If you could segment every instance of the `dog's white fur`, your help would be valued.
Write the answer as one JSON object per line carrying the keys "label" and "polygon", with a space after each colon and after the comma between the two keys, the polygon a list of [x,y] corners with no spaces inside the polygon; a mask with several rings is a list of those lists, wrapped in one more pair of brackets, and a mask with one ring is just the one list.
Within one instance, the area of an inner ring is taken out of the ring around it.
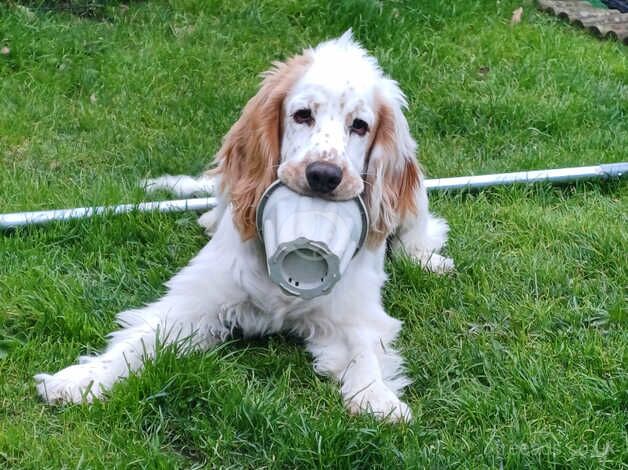
{"label": "dog's white fur", "polygon": [[[144,361],[155,356],[156,344],[180,344],[179,351],[204,350],[229,337],[235,326],[249,336],[285,331],[302,337],[314,359],[314,370],[339,381],[344,401],[351,412],[367,412],[392,420],[408,420],[412,416],[409,407],[397,397],[409,381],[403,374],[402,359],[392,345],[402,324],[385,313],[379,293],[385,281],[384,264],[387,236],[393,235],[393,248],[404,251],[431,271],[444,272],[454,269],[452,261],[437,254],[446,240],[448,225],[428,212],[427,194],[415,158],[415,145],[402,112],[406,100],[395,82],[385,77],[375,61],[346,33],[338,39],[327,42],[268,72],[258,95],[252,99],[228,135],[218,156],[218,169],[199,178],[167,176],[145,182],[148,190],[166,188],[182,196],[201,193],[219,193],[220,204],[199,219],[213,237],[192,261],[167,283],[168,291],[162,299],[142,308],[121,313],[117,316],[122,329],[111,334],[108,348],[100,355],[80,358],[79,362],[52,375],[36,375],[38,393],[48,402],[88,402],[101,397],[118,381],[141,369]],[[330,197],[343,200],[364,192],[372,221],[367,246],[359,252],[331,293],[310,301],[287,295],[269,280],[262,245],[250,232],[249,220],[258,196],[277,177],[297,191],[308,193],[303,171],[308,162],[328,159],[343,168],[343,182]],[[269,121],[264,124],[281,131],[280,142],[264,141],[256,120]],[[311,108],[315,122],[306,125],[294,121],[294,113],[300,108]],[[350,129],[356,117],[368,123],[369,134],[360,136]],[[260,113],[272,100],[278,101],[278,115]]]}

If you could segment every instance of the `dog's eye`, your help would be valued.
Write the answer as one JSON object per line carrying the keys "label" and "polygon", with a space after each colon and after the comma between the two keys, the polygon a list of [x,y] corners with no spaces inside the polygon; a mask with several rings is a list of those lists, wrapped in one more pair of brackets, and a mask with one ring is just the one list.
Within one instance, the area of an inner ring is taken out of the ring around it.
{"label": "dog's eye", "polygon": [[360,136],[364,136],[369,130],[369,128],[368,124],[364,121],[356,118],[353,122],[350,131]]}
{"label": "dog's eye", "polygon": [[301,124],[307,124],[309,125],[313,123],[313,117],[310,109],[304,108],[306,109],[301,109],[296,111],[293,115],[293,118],[296,123]]}

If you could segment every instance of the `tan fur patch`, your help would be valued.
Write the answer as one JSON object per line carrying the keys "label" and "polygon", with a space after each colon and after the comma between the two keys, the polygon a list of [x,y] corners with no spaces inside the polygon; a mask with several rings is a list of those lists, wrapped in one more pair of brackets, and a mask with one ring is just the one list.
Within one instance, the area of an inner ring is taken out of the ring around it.
{"label": "tan fur patch", "polygon": [[414,154],[402,154],[401,146],[396,142],[397,136],[395,117],[395,113],[387,103],[379,103],[377,126],[369,157],[369,168],[367,169],[365,199],[371,215],[371,221],[367,243],[371,247],[378,246],[391,234],[402,219],[408,215],[416,213],[415,193],[420,181],[420,170]]}
{"label": "tan fur patch", "polygon": [[232,204],[233,218],[243,240],[247,240],[255,236],[255,212],[263,192],[277,177],[277,169],[280,159],[280,148],[282,128],[282,108],[283,102],[292,86],[303,74],[312,61],[311,55],[306,51],[301,55],[295,56],[284,63],[276,62],[271,70],[266,72],[260,90],[246,105],[239,120],[235,123],[225,137],[222,146],[217,155],[218,166],[213,172],[220,175],[223,193],[227,194]]}

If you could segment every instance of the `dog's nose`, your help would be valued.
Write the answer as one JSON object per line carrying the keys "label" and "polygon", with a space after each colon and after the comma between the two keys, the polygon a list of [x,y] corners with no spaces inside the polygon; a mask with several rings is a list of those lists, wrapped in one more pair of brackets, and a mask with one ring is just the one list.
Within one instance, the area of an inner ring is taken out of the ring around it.
{"label": "dog's nose", "polygon": [[334,164],[326,162],[312,162],[306,168],[306,177],[310,187],[314,192],[326,194],[334,190],[340,183],[342,179],[342,171],[340,167]]}

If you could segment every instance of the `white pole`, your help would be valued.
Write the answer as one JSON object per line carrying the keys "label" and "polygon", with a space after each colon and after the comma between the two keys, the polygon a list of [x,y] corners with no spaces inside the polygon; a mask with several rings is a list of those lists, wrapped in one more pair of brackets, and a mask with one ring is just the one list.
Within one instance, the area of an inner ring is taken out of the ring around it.
{"label": "white pole", "polygon": [[628,173],[628,162],[579,167],[556,169],[537,170],[508,173],[433,179],[425,180],[426,185],[429,190],[455,190],[481,188],[489,186],[504,185],[519,183],[530,183],[545,182],[558,183],[573,182],[586,179],[600,179],[619,178]]}
{"label": "white pole", "polygon": [[7,229],[34,224],[41,224],[54,221],[61,221],[91,217],[97,215],[121,214],[135,211],[144,212],[177,212],[190,210],[197,211],[208,210],[216,206],[216,198],[210,197],[208,198],[199,198],[153,202],[147,202],[136,204],[126,204],[114,206],[84,207],[79,208],[26,212],[4,214],[0,215],[0,229]]}
{"label": "white pole", "polygon": [[[431,191],[438,190],[460,190],[480,188],[498,185],[506,185],[518,183],[535,183],[540,182],[563,183],[589,179],[599,179],[620,178],[628,174],[628,162],[581,167],[530,171],[474,176],[470,176],[434,179],[425,180],[426,188]],[[10,229],[22,226],[90,217],[96,215],[122,214],[135,211],[144,212],[158,212],[205,211],[213,208],[216,204],[216,198],[208,197],[133,204],[79,208],[0,214],[0,229]]]}

